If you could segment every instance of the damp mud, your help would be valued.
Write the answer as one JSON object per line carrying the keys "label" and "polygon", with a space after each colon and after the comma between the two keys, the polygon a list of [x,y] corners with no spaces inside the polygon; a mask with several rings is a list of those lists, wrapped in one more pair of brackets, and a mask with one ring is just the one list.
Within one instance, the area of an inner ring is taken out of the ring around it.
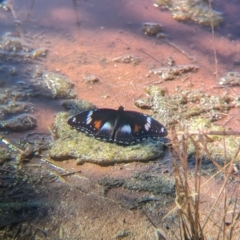
{"label": "damp mud", "polygon": [[[220,213],[224,204],[215,204],[223,185],[227,188],[226,194],[230,196],[229,202],[235,202],[234,197],[239,191],[239,131],[240,127],[239,108],[240,104],[239,69],[240,56],[239,27],[239,5],[234,1],[217,1],[209,8],[209,1],[157,1],[153,2],[132,0],[116,1],[76,1],[54,0],[50,1],[5,0],[0,5],[0,239],[7,239],[156,239],[156,229],[161,229],[168,239],[180,239],[176,186],[175,170],[183,171],[180,161],[181,157],[186,156],[188,169],[187,180],[192,189],[190,198],[196,201],[194,184],[196,164],[202,163],[198,173],[202,181],[200,214],[207,216],[212,206],[211,224],[205,226],[208,236],[214,238],[218,233],[215,228],[223,217]],[[153,117],[165,126],[169,134],[163,141],[148,141],[126,147],[97,140],[71,128],[66,122],[74,115],[90,109],[103,108],[117,109],[120,105],[127,110],[138,111]],[[238,239],[240,223],[236,222],[236,227],[232,239]],[[227,214],[225,225],[231,226],[231,217]],[[234,208],[239,209],[238,199]],[[229,181],[223,182],[227,174]],[[179,146],[178,157],[175,150]],[[228,214],[233,207],[229,205]]]}

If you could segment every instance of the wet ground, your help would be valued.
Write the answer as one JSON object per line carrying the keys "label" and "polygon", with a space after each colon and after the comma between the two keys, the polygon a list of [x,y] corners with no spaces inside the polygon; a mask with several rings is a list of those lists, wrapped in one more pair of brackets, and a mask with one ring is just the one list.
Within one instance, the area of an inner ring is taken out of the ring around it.
{"label": "wet ground", "polygon": [[[13,0],[11,5],[7,5],[9,12],[0,7],[0,32],[1,40],[0,63],[0,76],[1,96],[0,100],[1,162],[0,175],[1,197],[0,236],[4,239],[82,239],[154,239],[156,228],[162,228],[170,239],[176,239],[175,230],[179,228],[175,213],[162,220],[165,215],[174,207],[174,187],[172,153],[167,151],[154,161],[144,162],[139,161],[101,166],[87,162],[82,165],[76,165],[76,160],[53,161],[46,152],[51,142],[57,138],[53,124],[55,115],[64,109],[61,104],[67,99],[76,97],[89,102],[99,108],[104,107],[117,109],[122,104],[126,109],[154,115],[170,129],[175,118],[180,124],[183,112],[175,107],[175,113],[179,113],[180,117],[162,118],[156,113],[172,108],[172,97],[181,93],[188,105],[181,107],[188,109],[203,104],[199,101],[193,101],[186,92],[201,91],[194,98],[204,98],[203,94],[208,94],[207,101],[213,97],[226,96],[224,104],[217,108],[215,101],[212,108],[222,111],[212,113],[209,108],[204,110],[210,118],[221,115],[213,123],[235,133],[232,141],[239,145],[238,137],[240,126],[239,111],[240,77],[239,6],[238,1],[214,1],[213,9],[221,13],[224,20],[212,32],[211,27],[201,25],[196,21],[181,22],[174,19],[172,10],[158,8],[149,1],[128,0],[124,1],[97,0],[87,1],[61,0],[49,1]],[[222,183],[221,176],[203,189],[203,213],[217,196]],[[159,98],[147,92],[151,102],[144,102],[144,110],[136,107],[135,100],[146,98],[146,88],[152,85],[161,88],[169,98],[164,100],[163,108],[156,108],[159,104]],[[205,163],[203,181],[207,180],[215,170],[211,164]],[[229,182],[230,192],[235,191],[236,181]],[[158,23],[152,29],[147,23]],[[198,110],[197,114],[201,119],[202,110]],[[190,168],[193,169],[194,162],[190,161]],[[97,147],[104,150],[104,143]],[[192,114],[186,119],[191,122]],[[216,212],[213,219],[219,219]],[[168,138],[171,140],[171,130]],[[80,158],[77,163],[83,163]]]}

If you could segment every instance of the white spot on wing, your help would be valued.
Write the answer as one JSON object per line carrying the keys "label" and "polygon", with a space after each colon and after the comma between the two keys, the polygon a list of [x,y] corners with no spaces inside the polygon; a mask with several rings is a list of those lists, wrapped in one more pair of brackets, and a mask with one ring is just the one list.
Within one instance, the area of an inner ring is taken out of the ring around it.
{"label": "white spot on wing", "polygon": [[87,125],[91,123],[92,119],[92,117],[93,111],[89,111],[89,112],[86,119],[86,123]]}
{"label": "white spot on wing", "polygon": [[130,125],[125,125],[121,128],[121,132],[129,133],[130,134],[131,133],[131,129]]}
{"label": "white spot on wing", "polygon": [[76,121],[76,117],[73,117],[72,120],[73,123],[77,122]]}
{"label": "white spot on wing", "polygon": [[146,131],[149,131],[151,127],[151,118],[149,117],[147,117],[146,121],[147,119],[147,121],[144,126]]}
{"label": "white spot on wing", "polygon": [[101,130],[111,131],[109,130],[111,130],[111,124],[108,122],[107,122],[102,126]]}

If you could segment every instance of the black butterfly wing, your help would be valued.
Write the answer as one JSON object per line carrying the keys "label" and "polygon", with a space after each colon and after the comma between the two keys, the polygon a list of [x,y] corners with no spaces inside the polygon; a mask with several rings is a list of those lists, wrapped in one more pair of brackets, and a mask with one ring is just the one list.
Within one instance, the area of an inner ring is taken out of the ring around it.
{"label": "black butterfly wing", "polygon": [[103,141],[113,141],[114,129],[114,123],[117,115],[117,111],[113,109],[97,109],[95,110],[91,110],[83,112],[74,116],[68,120],[68,124],[73,127],[87,134]]}
{"label": "black butterfly wing", "polygon": [[165,127],[160,123],[151,117],[147,115],[138,112],[132,111],[123,111],[121,118],[120,116],[121,121],[119,121],[118,128],[116,131],[114,141],[121,144],[130,144],[139,142],[149,138],[156,139],[158,139],[166,136],[167,135],[167,131]]}
{"label": "black butterfly wing", "polygon": [[119,110],[109,109],[99,109],[86,111],[76,115],[68,120],[68,124],[73,127],[81,131],[102,141],[115,142],[122,145],[128,145],[136,143],[144,140],[150,138],[154,139],[158,139],[163,137],[167,135],[167,131],[165,127],[160,123],[149,116],[138,112],[132,111],[124,111],[123,107],[119,107]]}

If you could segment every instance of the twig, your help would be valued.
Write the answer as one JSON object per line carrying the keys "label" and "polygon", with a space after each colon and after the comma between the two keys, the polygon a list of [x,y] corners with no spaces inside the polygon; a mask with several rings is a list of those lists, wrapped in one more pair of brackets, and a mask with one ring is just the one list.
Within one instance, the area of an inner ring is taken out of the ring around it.
{"label": "twig", "polygon": [[159,60],[145,51],[146,50],[141,49],[137,49],[142,52],[156,61],[162,63],[163,65],[163,62]]}
{"label": "twig", "polygon": [[[228,130],[230,131],[210,131],[202,133],[198,132],[188,132],[189,135],[212,135],[227,136],[240,136],[240,132],[238,131],[232,131]],[[183,131],[178,131],[177,134],[185,134],[185,132]]]}
{"label": "twig", "polygon": [[32,13],[33,8],[35,4],[35,0],[32,0],[29,11],[28,10],[27,17],[27,21],[29,21],[31,13]]}
{"label": "twig", "polygon": [[25,152],[11,143],[5,138],[1,135],[0,136],[0,140],[10,148],[16,151],[20,151],[18,152],[23,153]]}
{"label": "twig", "polygon": [[189,55],[183,50],[175,44],[167,40],[167,43],[174,48],[184,55],[190,59],[194,62],[196,62],[196,59],[193,57]]}
{"label": "twig", "polygon": [[60,174],[61,177],[66,176],[72,175],[77,173],[81,173],[83,171],[80,170],[78,171],[71,172]]}
{"label": "twig", "polygon": [[224,190],[229,179],[229,177],[231,173],[228,173],[226,178],[225,179],[223,184],[215,201],[214,204],[213,204],[211,209],[208,215],[206,220],[205,221],[205,222],[202,227],[202,229],[204,229],[209,219],[209,218],[213,211],[215,206],[216,206],[217,203],[223,191]]}

